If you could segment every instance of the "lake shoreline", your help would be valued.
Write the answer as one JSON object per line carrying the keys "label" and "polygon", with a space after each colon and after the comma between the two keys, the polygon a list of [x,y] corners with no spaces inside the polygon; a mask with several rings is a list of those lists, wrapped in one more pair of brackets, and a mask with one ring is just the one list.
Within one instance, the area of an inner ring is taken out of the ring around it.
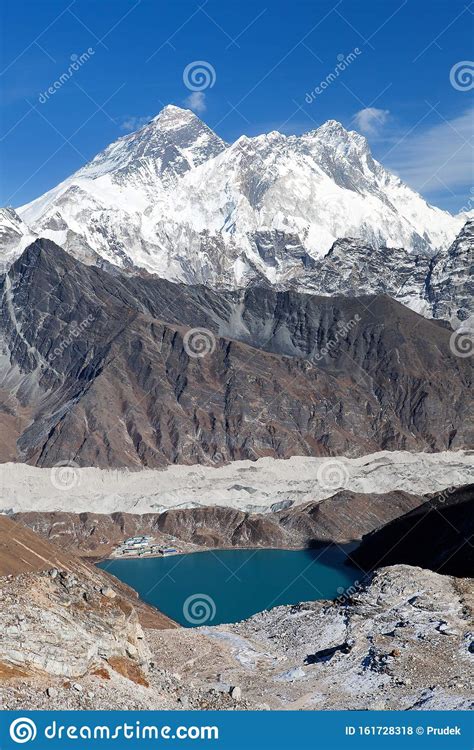
{"label": "lake shoreline", "polygon": [[251,551],[279,551],[294,552],[309,551],[324,547],[336,546],[341,549],[350,546],[352,547],[351,551],[360,545],[361,539],[356,539],[341,543],[333,541],[323,542],[319,543],[315,546],[299,545],[301,546],[252,546],[227,546],[205,547],[197,549],[181,551],[167,555],[156,554],[136,555],[128,555],[119,557],[111,555],[98,558],[87,558],[92,564],[96,565],[103,562],[112,561],[154,559],[165,559],[196,554],[209,552],[236,551],[244,550]]}
{"label": "lake shoreline", "polygon": [[147,556],[106,560],[98,566],[134,589],[141,600],[154,607],[184,627],[240,622],[258,613],[283,605],[296,605],[302,602],[335,599],[361,579],[363,573],[351,563],[349,554],[357,544],[341,545],[324,543],[315,547],[300,549],[262,548],[242,548],[202,550],[208,554],[196,555],[190,553],[162,556]]}

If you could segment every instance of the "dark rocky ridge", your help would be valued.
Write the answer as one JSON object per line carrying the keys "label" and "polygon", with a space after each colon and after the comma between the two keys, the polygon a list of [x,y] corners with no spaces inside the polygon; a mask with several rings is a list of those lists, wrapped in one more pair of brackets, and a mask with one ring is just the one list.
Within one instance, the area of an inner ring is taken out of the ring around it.
{"label": "dark rocky ridge", "polygon": [[[424,319],[388,297],[328,298],[257,288],[221,294],[206,288],[178,285],[148,276],[130,276],[83,265],[47,240],[38,240],[25,251],[2,280],[1,329],[3,356],[0,378],[0,422],[7,436],[0,449],[1,460],[19,460],[46,467],[62,460],[97,466],[157,467],[172,463],[216,463],[263,456],[362,454],[380,449],[438,450],[470,447],[474,441],[468,417],[472,369],[469,360],[454,356],[449,347],[450,331],[446,325]],[[215,350],[203,358],[190,357],[183,340],[188,328],[205,327],[215,336]]]}
{"label": "dark rocky ridge", "polygon": [[433,495],[422,505],[396,519],[365,537],[359,547],[351,556],[357,563],[366,568],[370,568],[398,564],[405,564],[427,568],[446,575],[454,575],[460,577],[472,577],[474,573],[474,484]]}

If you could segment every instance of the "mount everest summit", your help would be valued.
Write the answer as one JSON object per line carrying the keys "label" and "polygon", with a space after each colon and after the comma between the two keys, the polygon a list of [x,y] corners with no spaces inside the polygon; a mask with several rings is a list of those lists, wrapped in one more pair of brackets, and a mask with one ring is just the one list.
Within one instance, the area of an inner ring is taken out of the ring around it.
{"label": "mount everest summit", "polygon": [[462,320],[471,314],[467,305],[472,292],[469,269],[472,264],[472,224],[432,206],[372,158],[366,139],[332,120],[302,136],[288,136],[275,132],[251,138],[243,136],[229,146],[190,111],[168,105],[141,130],[118,139],[72,176],[41,197],[15,211],[4,208],[0,214],[0,249],[2,261],[11,263],[36,236],[50,239],[81,261],[94,266],[106,262],[136,273],[142,270],[173,281],[234,289],[254,284],[326,295],[386,293],[426,316]]}

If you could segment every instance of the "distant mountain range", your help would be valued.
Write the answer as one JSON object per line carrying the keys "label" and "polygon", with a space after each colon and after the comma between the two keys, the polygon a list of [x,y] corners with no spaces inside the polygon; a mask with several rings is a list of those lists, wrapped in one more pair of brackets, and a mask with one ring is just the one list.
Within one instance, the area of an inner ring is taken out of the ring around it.
{"label": "distant mountain range", "polygon": [[299,138],[274,132],[252,138],[243,136],[229,146],[190,111],[168,105],[142,129],[117,140],[72,176],[35,201],[16,210],[4,208],[0,215],[0,250],[2,259],[9,264],[36,236],[50,239],[87,265],[108,263],[135,273],[144,270],[173,281],[231,289],[257,285],[322,294],[360,295],[386,293],[424,315],[463,321],[472,312],[467,302],[472,295],[473,224],[463,227],[469,215],[454,216],[432,206],[372,158],[366,138],[332,120]]}

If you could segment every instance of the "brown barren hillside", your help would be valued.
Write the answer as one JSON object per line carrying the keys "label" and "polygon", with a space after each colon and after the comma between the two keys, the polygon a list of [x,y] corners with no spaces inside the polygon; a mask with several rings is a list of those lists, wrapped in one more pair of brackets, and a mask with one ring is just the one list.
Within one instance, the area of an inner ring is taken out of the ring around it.
{"label": "brown barren hillside", "polygon": [[343,543],[355,540],[422,504],[424,497],[401,491],[395,491],[382,494],[372,493],[364,494],[344,490],[323,501],[307,503],[279,511],[262,514],[246,512],[235,508],[219,506],[171,509],[162,513],[133,514],[118,512],[112,514],[52,512],[27,512],[14,514],[14,518],[45,539],[51,539],[60,549],[73,549],[82,557],[106,557],[128,537],[152,534],[159,545],[172,546],[178,544],[183,551],[221,547],[244,547],[305,548],[316,542],[331,543]]}
{"label": "brown barren hillside", "polygon": [[470,363],[453,350],[449,324],[429,321],[384,295],[351,298],[316,296],[258,288],[240,294],[187,286],[85,266],[47,240],[39,240],[24,251],[0,282],[0,332],[3,343],[0,381],[6,385],[0,393],[0,428],[9,435],[7,444],[0,443],[0,459],[49,468],[63,461],[102,468],[156,468],[178,463],[218,466],[232,461],[270,457],[347,455],[358,456],[381,450],[440,451],[471,447],[474,439],[469,418],[472,371]]}
{"label": "brown barren hillside", "polygon": [[31,573],[39,573],[54,569],[68,573],[98,589],[112,589],[116,598],[137,610],[141,624],[147,627],[158,629],[176,627],[175,623],[160,612],[140,601],[133,590],[105,572],[57,547],[39,536],[30,529],[12,520],[8,516],[0,515],[0,576],[18,576]]}

